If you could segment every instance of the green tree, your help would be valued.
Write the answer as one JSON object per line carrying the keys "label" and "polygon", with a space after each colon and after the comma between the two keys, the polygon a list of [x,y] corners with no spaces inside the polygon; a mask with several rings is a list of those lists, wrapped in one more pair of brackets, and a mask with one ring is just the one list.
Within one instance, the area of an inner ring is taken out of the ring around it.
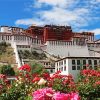
{"label": "green tree", "polygon": [[31,69],[32,73],[38,73],[38,74],[42,72],[43,68],[43,66],[39,64],[35,63],[31,65],[32,71]]}
{"label": "green tree", "polygon": [[42,74],[44,72],[48,72],[42,65],[35,62],[30,64],[32,70],[31,71],[32,74]]}
{"label": "green tree", "polygon": [[14,70],[11,66],[12,65],[3,65],[1,68],[0,73],[3,74],[7,75],[8,76],[14,76],[15,75],[15,71]]}

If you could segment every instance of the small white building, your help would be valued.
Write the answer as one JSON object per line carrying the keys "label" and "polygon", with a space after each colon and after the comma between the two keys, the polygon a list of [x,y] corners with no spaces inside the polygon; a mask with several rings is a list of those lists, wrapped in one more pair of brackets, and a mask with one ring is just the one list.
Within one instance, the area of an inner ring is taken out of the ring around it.
{"label": "small white building", "polygon": [[0,32],[13,33],[17,33],[25,31],[24,30],[23,28],[18,27],[14,27],[4,26],[0,26]]}
{"label": "small white building", "polygon": [[76,80],[79,73],[81,69],[87,69],[88,68],[93,69],[97,69],[95,68],[100,67],[100,57],[65,57],[65,58],[58,60],[55,62],[55,72],[60,71],[61,71],[62,76],[63,75],[67,75],[71,74],[75,80]]}

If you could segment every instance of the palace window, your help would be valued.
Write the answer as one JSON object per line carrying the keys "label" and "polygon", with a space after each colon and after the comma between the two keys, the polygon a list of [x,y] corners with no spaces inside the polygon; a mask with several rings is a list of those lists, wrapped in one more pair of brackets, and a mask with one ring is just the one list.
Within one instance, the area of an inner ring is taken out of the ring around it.
{"label": "palace window", "polygon": [[76,70],[76,66],[72,66],[72,70]]}
{"label": "palace window", "polygon": [[77,60],[77,65],[80,65],[80,60]]}
{"label": "palace window", "polygon": [[53,69],[49,70],[52,72],[50,73],[53,73]]}
{"label": "palace window", "polygon": [[72,70],[76,70],[76,65],[75,60],[72,60]]}
{"label": "palace window", "polygon": [[64,64],[66,64],[66,60],[64,60]]}
{"label": "palace window", "polygon": [[80,70],[80,66],[77,66],[77,70]]}
{"label": "palace window", "polygon": [[83,65],[86,65],[86,60],[83,60]]}
{"label": "palace window", "polygon": [[66,71],[66,66],[64,66],[64,71]]}
{"label": "palace window", "polygon": [[91,65],[92,63],[92,61],[90,60],[88,60],[88,64]]}
{"label": "palace window", "polygon": [[97,65],[97,60],[94,60],[94,65]]}
{"label": "palace window", "polygon": [[61,71],[63,71],[63,67],[61,67]]}
{"label": "palace window", "polygon": [[45,64],[48,65],[48,63]]}
{"label": "palace window", "polygon": [[72,64],[75,64],[75,60],[72,60]]}

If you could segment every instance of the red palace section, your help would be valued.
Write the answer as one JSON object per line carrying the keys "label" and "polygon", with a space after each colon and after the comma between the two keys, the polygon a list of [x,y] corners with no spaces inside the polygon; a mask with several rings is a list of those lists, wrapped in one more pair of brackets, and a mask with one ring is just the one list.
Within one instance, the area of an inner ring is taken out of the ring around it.
{"label": "red palace section", "polygon": [[33,38],[37,38],[42,40],[44,43],[49,40],[50,41],[54,40],[59,41],[57,40],[66,41],[71,41],[71,39],[75,37],[76,38],[81,38],[89,36],[94,36],[94,34],[90,32],[77,33],[73,32],[71,26],[62,26],[50,25],[46,25],[42,27],[38,26],[30,26],[27,30],[26,28],[26,33],[27,33],[33,36]]}

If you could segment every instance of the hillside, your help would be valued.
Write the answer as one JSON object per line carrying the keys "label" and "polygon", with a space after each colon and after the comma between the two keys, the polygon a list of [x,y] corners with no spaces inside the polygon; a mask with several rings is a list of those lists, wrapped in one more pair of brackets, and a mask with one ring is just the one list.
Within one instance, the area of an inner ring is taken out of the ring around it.
{"label": "hillside", "polygon": [[19,51],[18,51],[20,59],[27,59],[34,60],[32,59],[39,60],[44,60],[48,57],[44,54],[46,53],[38,53],[37,51],[33,51],[23,50],[24,51],[21,50]]}
{"label": "hillside", "polygon": [[10,45],[5,43],[6,42],[2,42],[1,44],[0,42],[0,64],[8,64],[6,63],[11,64],[15,64],[16,63],[13,49]]}

